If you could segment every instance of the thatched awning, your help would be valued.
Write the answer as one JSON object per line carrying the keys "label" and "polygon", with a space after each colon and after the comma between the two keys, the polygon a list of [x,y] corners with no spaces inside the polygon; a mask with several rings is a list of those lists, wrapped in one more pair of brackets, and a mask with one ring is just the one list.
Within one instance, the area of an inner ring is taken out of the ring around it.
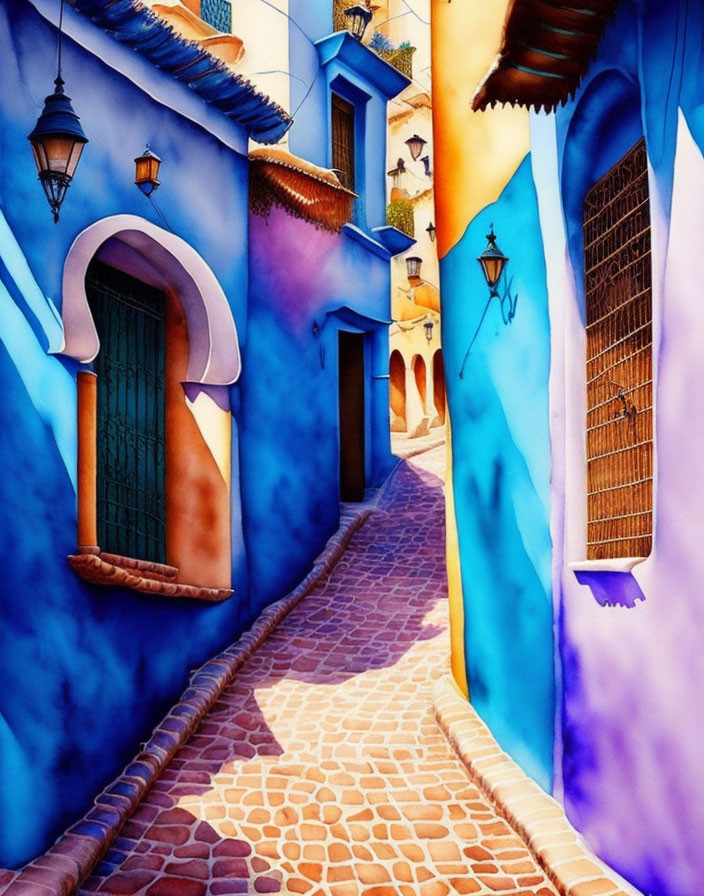
{"label": "thatched awning", "polygon": [[497,103],[507,103],[551,110],[568,99],[578,87],[590,60],[594,55],[608,19],[619,0],[571,0],[570,4],[552,0],[510,0],[500,52],[493,66],[476,91],[472,104],[473,110],[482,110]]}
{"label": "thatched awning", "polygon": [[337,232],[350,220],[353,201],[358,195],[343,187],[334,171],[320,167],[281,149],[255,149],[250,154],[250,208],[254,214],[267,215],[273,203],[281,206],[295,217],[305,219],[325,229]]}

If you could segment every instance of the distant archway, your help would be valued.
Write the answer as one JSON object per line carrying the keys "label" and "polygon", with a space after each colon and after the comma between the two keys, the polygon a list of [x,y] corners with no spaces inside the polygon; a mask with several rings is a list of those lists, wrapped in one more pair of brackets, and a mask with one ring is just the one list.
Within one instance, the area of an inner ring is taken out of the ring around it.
{"label": "distant archway", "polygon": [[390,375],[391,430],[405,432],[407,427],[406,420],[406,372],[405,363],[401,354],[398,350],[394,350],[390,357],[389,371]]}
{"label": "distant archway", "polygon": [[433,356],[433,381],[434,403],[436,409],[441,423],[444,424],[446,415],[446,393],[444,371],[444,366],[442,354],[442,350],[438,349]]}
{"label": "distant archway", "polygon": [[420,355],[416,355],[413,361],[413,371],[417,389],[420,397],[422,407],[424,412],[426,407],[427,395],[426,385],[427,375],[426,365],[424,360]]}

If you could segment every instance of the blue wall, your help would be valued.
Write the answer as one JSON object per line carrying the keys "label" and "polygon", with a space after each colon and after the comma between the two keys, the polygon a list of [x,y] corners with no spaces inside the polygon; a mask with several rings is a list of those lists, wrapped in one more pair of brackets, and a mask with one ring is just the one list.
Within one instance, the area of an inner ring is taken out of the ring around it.
{"label": "blue wall", "polygon": [[[440,261],[443,296],[442,338],[452,430],[453,488],[459,543],[465,618],[465,644],[470,700],[504,748],[547,790],[552,788],[554,698],[549,516],[549,455],[548,412],[549,329],[544,259],[540,239],[526,239],[526,234],[540,234],[537,203],[528,155],[497,201],[476,216],[457,245]],[[518,293],[517,315],[509,326],[503,325],[497,298],[493,299],[460,380],[459,370],[489,295],[477,258],[483,249],[492,221],[501,250],[511,259],[506,270],[512,293]]]}
{"label": "blue wall", "polygon": [[[243,363],[244,371],[258,371],[256,376],[243,375],[242,450],[244,524],[247,543],[258,546],[251,554],[252,587],[259,601],[266,602],[296,584],[310,567],[309,558],[317,554],[338,524],[339,454],[337,333],[341,329],[369,330],[365,347],[367,370],[367,485],[378,485],[392,468],[388,416],[388,379],[371,379],[374,374],[388,374],[388,332],[386,326],[374,326],[345,313],[327,314],[347,305],[368,318],[389,320],[389,264],[346,235],[328,233],[275,207],[267,219],[251,216],[251,238],[249,336]],[[313,334],[314,320],[322,329],[318,337]]]}
{"label": "blue wall", "polygon": [[[4,647],[0,653],[0,806],[0,865],[13,866],[33,857],[88,808],[96,792],[116,774],[184,687],[188,671],[233,640],[252,616],[246,560],[241,542],[233,546],[235,598],[218,606],[158,599],[112,588],[103,589],[83,584],[68,568],[65,558],[76,548],[76,435],[75,364],[46,353],[53,316],[47,296],[60,308],[62,267],[72,241],[85,227],[110,214],[131,213],[162,223],[135,185],[133,159],[148,141],[164,160],[158,202],[174,231],[198,250],[213,269],[231,303],[241,338],[245,335],[247,276],[247,161],[197,126],[153,100],[116,72],[66,39],[64,45],[64,78],[89,140],[57,224],[53,224],[26,139],[52,86],[55,34],[26,2],[0,4],[0,51],[3,61],[3,89],[0,95],[0,157],[12,176],[2,178],[0,209],[10,228],[0,228],[0,372],[4,396],[0,411],[0,530],[3,540],[0,594]],[[129,65],[135,54],[114,44]],[[155,83],[167,77],[153,68]],[[235,407],[239,401],[237,386],[231,390]]]}

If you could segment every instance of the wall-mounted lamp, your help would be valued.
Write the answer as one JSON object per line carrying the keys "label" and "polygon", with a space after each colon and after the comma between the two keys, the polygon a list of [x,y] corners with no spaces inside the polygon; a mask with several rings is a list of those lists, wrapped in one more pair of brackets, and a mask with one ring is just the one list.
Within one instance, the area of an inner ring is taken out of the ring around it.
{"label": "wall-mounted lamp", "polygon": [[509,258],[503,255],[496,243],[496,237],[493,230],[493,223],[490,226],[490,232],[487,236],[487,246],[477,259],[481,266],[492,297],[497,295],[496,286],[501,275]]}
{"label": "wall-mounted lamp", "polygon": [[360,42],[372,17],[372,11],[366,6],[357,4],[344,10],[344,14],[347,19],[347,27],[351,34]]}
{"label": "wall-mounted lamp", "polygon": [[61,0],[61,6],[58,36],[58,62],[54,93],[46,97],[44,108],[33,130],[28,137],[31,144],[40,180],[51,209],[55,224],[59,219],[59,211],[81,156],[84,145],[88,142],[68,96],[63,91],[64,82],[61,73],[62,28],[64,0]]}
{"label": "wall-mounted lamp", "polygon": [[431,221],[426,229],[426,233],[427,232],[431,242],[434,242],[436,237],[436,228]]}
{"label": "wall-mounted lamp", "polygon": [[159,169],[162,160],[154,153],[150,150],[148,143],[143,154],[134,159],[135,165],[135,183],[144,194],[148,197],[161,185],[158,179]]}
{"label": "wall-mounted lamp", "polygon": [[409,138],[405,141],[405,144],[408,148],[411,156],[414,161],[418,159],[427,141],[418,135],[413,133],[413,136]]}
{"label": "wall-mounted lamp", "polygon": [[420,273],[422,262],[422,258],[415,256],[408,256],[405,260],[407,271],[407,276],[409,280],[414,279],[420,279]]}
{"label": "wall-mounted lamp", "polygon": [[430,343],[432,339],[433,333],[434,323],[431,319],[427,319],[424,323],[423,326],[425,330],[425,334],[426,340]]}
{"label": "wall-mounted lamp", "polygon": [[465,365],[483,322],[493,297],[499,298],[502,317],[504,324],[510,324],[515,315],[518,295],[511,295],[509,283],[500,296],[497,286],[509,260],[498,247],[492,224],[490,224],[490,232],[487,236],[487,246],[477,259],[482,269],[483,274],[490,291],[489,297],[477,327],[464,357],[459,376],[463,378]]}

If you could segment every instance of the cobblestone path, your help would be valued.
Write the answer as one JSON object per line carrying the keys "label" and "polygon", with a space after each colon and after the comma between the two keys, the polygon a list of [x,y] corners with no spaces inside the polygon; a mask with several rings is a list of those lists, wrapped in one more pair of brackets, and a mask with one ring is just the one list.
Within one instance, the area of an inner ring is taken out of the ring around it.
{"label": "cobblestone path", "polygon": [[330,579],[301,602],[248,661],[193,736],[171,762],[80,893],[186,896],[273,892],[333,896],[444,896],[449,893],[551,896],[555,893],[519,839],[479,793],[436,725],[430,707],[433,684],[447,669],[449,655],[441,476],[444,448],[438,448],[404,463],[390,484],[380,508],[355,536]]}

